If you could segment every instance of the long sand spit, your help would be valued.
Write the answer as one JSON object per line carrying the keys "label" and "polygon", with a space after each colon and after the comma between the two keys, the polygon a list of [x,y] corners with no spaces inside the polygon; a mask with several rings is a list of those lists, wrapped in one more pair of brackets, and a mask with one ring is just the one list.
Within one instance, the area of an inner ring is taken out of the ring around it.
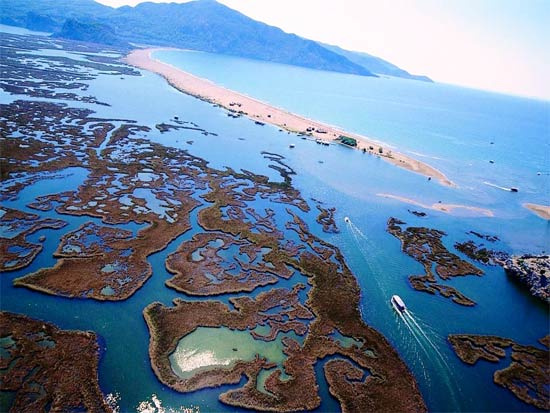
{"label": "long sand spit", "polygon": [[326,142],[330,142],[342,135],[354,138],[358,141],[357,149],[364,150],[379,156],[387,162],[413,172],[437,179],[442,185],[454,186],[453,182],[445,176],[442,172],[427,164],[398,152],[389,150],[378,142],[364,136],[344,131],[336,127],[295,114],[245,95],[228,89],[184,71],[176,67],[153,58],[152,53],[159,50],[169,50],[166,48],[133,49],[124,59],[127,63],[136,67],[156,73],[162,76],[174,87],[182,92],[233,111],[239,111],[252,120],[270,124],[293,133],[309,133],[312,138]]}

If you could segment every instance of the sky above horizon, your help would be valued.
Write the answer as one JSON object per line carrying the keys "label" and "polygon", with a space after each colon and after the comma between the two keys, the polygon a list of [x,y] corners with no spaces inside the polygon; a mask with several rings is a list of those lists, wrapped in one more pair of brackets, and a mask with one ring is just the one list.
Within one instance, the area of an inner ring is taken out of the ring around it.
{"label": "sky above horizon", "polygon": [[[414,74],[424,74],[437,81],[481,89],[550,100],[550,0],[390,0],[267,0],[217,0],[222,3],[252,18],[307,38],[378,56]],[[135,5],[144,1],[136,0],[95,0],[110,6]],[[172,0],[182,3],[186,0]],[[160,0],[154,2],[169,2]]]}

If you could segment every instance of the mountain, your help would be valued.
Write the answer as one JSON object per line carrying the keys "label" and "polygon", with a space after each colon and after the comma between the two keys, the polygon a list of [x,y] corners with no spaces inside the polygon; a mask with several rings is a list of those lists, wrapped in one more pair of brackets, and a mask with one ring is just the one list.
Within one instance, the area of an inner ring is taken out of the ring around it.
{"label": "mountain", "polygon": [[25,27],[30,30],[48,32],[53,30],[57,26],[57,22],[53,19],[48,16],[41,15],[31,11],[26,14]]}
{"label": "mountain", "polygon": [[429,77],[421,75],[413,75],[406,71],[387,61],[372,55],[366,53],[346,50],[334,45],[326,44],[319,42],[321,46],[338,54],[357,64],[362,66],[373,73],[381,75],[386,75],[403,78],[430,82],[434,82]]}
{"label": "mountain", "polygon": [[94,0],[0,0],[0,23],[32,29],[26,26],[27,20],[27,15],[30,13],[36,17],[39,16],[49,19],[52,21],[48,31],[60,30],[65,20],[69,18],[100,18],[110,13],[113,9],[95,2]]}
{"label": "mountain", "polygon": [[[311,68],[363,75],[373,75],[368,70],[342,56],[328,50],[312,41],[284,32],[280,29],[254,20],[213,0],[202,0],[182,4],[150,3],[142,3],[133,8],[124,7],[117,10],[117,15],[112,20],[116,21],[115,26],[120,33],[124,33],[130,41],[186,48],[250,58]],[[145,26],[149,28],[145,33],[141,28]]]}
{"label": "mountain", "polygon": [[[312,41],[284,32],[280,29],[254,20],[213,0],[200,0],[182,4],[172,3],[142,3],[133,8],[127,6],[116,9],[102,5],[91,0],[0,0],[0,8],[2,12],[0,23],[30,28],[28,15],[32,15],[34,20],[41,19],[48,24],[42,24],[41,28],[56,32],[56,36],[62,36],[73,39],[115,43],[134,43],[185,48],[262,60],[324,70],[368,76],[375,76],[370,71],[340,55],[330,51]],[[96,27],[103,27],[99,35],[92,33]],[[64,26],[67,19],[72,19],[68,27]]]}
{"label": "mountain", "polygon": [[55,36],[78,40],[119,45],[131,43],[177,47],[230,55],[324,70],[368,76],[387,75],[419,80],[432,81],[424,76],[415,76],[382,59],[363,53],[348,51],[335,46],[321,44],[283,31],[277,28],[252,19],[214,0],[198,0],[186,3],[142,3],[134,7],[124,6],[117,9],[99,4],[92,0],[0,0],[0,23],[44,31],[55,32]]}

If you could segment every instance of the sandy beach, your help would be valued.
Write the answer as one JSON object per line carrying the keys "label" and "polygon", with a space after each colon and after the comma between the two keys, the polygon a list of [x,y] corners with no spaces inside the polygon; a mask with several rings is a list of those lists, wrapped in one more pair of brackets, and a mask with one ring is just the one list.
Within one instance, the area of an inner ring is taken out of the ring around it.
{"label": "sandy beach", "polygon": [[548,220],[550,220],[550,206],[536,204],[530,203],[524,203],[523,206],[531,211],[541,218]]}
{"label": "sandy beach", "polygon": [[293,133],[307,133],[313,139],[331,143],[341,135],[357,139],[357,150],[364,150],[371,155],[380,157],[391,164],[436,180],[443,185],[454,186],[453,182],[446,177],[442,172],[425,163],[388,148],[378,142],[361,135],[353,134],[332,126],[294,114],[232,90],[220,86],[206,79],[200,78],[173,66],[152,58],[152,52],[159,50],[168,50],[165,48],[152,48],[148,49],[138,49],[131,52],[125,57],[125,62],[136,67],[156,73],[164,77],[173,87],[185,93],[211,103],[216,104],[230,111],[242,114],[257,122],[267,123]]}

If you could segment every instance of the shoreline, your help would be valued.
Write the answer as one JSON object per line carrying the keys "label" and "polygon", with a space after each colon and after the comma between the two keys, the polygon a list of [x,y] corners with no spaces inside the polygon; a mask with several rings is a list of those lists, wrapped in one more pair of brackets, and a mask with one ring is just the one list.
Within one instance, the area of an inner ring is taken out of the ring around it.
{"label": "shoreline", "polygon": [[[161,50],[178,50],[171,48],[148,48],[132,50],[123,60],[130,65],[159,74],[172,86],[182,92],[207,102],[218,105],[236,114],[246,116],[252,120],[263,124],[267,123],[292,133],[302,134],[325,143],[334,143],[335,139],[342,135],[353,138],[357,140],[357,149],[379,157],[393,165],[437,180],[441,184],[445,186],[457,186],[440,171],[430,165],[390,149],[379,142],[361,135],[347,132],[337,127],[301,116],[276,107],[243,94],[218,85],[209,80],[194,75],[176,67],[153,58],[151,53]],[[380,148],[384,153],[379,153]]]}

